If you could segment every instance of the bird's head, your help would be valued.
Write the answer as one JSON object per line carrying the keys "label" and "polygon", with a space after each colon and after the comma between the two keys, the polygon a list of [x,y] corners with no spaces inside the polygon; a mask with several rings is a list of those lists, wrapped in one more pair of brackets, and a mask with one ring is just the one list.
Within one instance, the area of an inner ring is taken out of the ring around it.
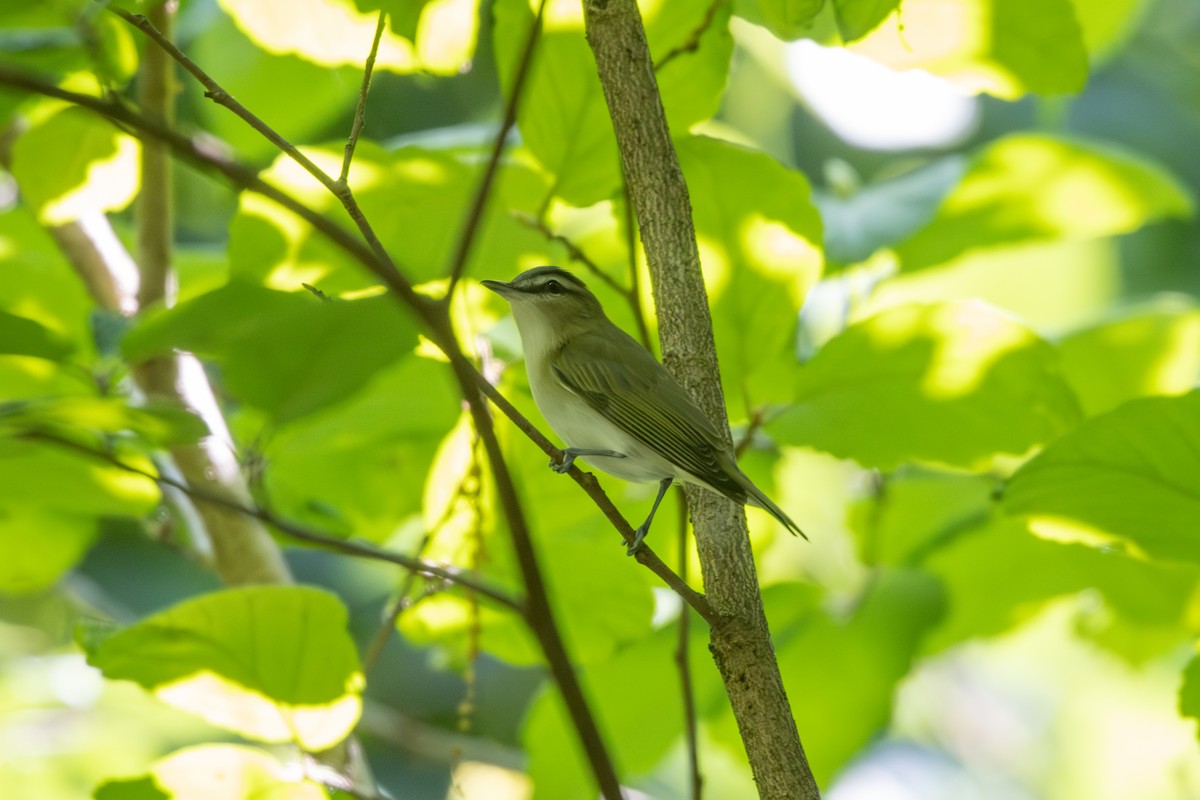
{"label": "bird's head", "polygon": [[542,266],[525,271],[509,282],[485,280],[481,283],[509,301],[527,351],[531,345],[550,347],[568,337],[588,329],[605,318],[601,305],[582,280],[561,268],[550,266]]}

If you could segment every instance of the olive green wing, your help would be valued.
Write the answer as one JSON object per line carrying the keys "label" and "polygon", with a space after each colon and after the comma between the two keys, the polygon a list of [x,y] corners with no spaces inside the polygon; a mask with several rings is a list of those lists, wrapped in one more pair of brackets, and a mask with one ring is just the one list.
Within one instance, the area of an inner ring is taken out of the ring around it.
{"label": "olive green wing", "polygon": [[612,423],[664,458],[734,500],[745,503],[746,491],[723,465],[731,459],[725,453],[726,448],[716,430],[683,388],[652,355],[633,339],[614,327],[603,335],[585,334],[572,338],[553,359],[553,372],[559,381]]}

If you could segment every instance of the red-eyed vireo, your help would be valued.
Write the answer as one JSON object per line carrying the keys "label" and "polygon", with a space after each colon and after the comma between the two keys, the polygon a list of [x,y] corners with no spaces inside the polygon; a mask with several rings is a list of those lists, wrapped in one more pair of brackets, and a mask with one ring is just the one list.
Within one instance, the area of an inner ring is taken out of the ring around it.
{"label": "red-eyed vireo", "polygon": [[683,388],[650,352],[608,319],[597,299],[580,279],[563,269],[547,266],[527,270],[510,282],[485,280],[481,283],[508,300],[523,343],[528,379],[535,402],[552,428],[567,444],[562,464],[550,464],[556,472],[565,473],[579,456],[607,473],[630,482],[659,481],[660,488],[649,515],[637,530],[627,552],[632,555],[640,545],[669,486],[676,480],[701,486],[737,502],[764,508],[794,534],[804,535],[800,528],[738,468],[733,450]]}

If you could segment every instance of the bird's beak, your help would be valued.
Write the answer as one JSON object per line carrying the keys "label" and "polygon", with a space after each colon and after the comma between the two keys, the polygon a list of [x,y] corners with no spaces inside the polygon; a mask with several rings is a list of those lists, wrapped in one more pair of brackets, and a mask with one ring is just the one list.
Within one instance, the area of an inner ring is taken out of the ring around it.
{"label": "bird's beak", "polygon": [[518,291],[508,282],[489,280],[481,280],[482,285],[489,289],[506,298],[512,297]]}

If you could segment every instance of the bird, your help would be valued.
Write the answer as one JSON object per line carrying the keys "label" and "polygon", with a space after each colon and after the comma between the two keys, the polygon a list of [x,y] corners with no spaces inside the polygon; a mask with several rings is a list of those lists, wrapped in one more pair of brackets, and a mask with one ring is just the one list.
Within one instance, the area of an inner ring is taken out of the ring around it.
{"label": "bird", "polygon": [[565,474],[580,456],[603,472],[630,482],[659,482],[659,491],[647,519],[637,528],[626,554],[633,555],[642,545],[663,497],[675,481],[696,485],[740,503],[763,508],[793,533],[808,538],[794,521],[739,469],[733,448],[683,388],[654,355],[609,319],[598,300],[579,277],[559,267],[541,266],[524,271],[511,281],[484,280],[480,283],[508,301],[521,338],[529,384],[535,403],[554,432],[567,443],[561,462],[550,461],[553,471]]}

